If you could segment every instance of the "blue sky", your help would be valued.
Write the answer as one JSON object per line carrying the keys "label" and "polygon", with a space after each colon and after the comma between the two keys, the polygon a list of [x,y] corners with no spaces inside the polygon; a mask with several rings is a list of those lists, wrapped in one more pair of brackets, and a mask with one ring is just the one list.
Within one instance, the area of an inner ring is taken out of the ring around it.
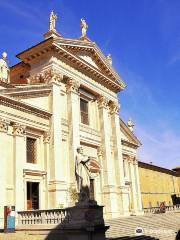
{"label": "blue sky", "polygon": [[135,133],[143,144],[139,152],[139,158],[141,161],[152,162],[157,165],[172,168],[180,164],[180,83],[180,1],[178,0],[113,0],[109,1],[101,0],[75,0],[33,0],[29,1],[25,0],[0,0],[0,52],[7,51],[10,65],[18,61],[14,56],[19,52],[35,44],[43,39],[43,33],[47,31],[49,14],[52,9],[57,13],[59,17],[57,25],[57,29],[64,37],[77,38],[80,36],[80,20],[83,16],[89,25],[88,34],[89,38],[96,42],[105,54],[111,53],[113,60],[113,65],[128,86],[119,96],[121,105],[121,117],[127,122],[129,116],[133,119],[135,126]]}

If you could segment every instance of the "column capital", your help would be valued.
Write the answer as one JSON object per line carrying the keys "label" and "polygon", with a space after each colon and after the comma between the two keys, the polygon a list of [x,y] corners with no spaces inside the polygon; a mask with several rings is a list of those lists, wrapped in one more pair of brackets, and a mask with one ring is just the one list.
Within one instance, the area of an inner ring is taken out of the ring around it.
{"label": "column capital", "polygon": [[66,82],[66,92],[68,93],[73,92],[77,94],[79,93],[80,81],[74,80],[76,79],[68,78]]}
{"label": "column capital", "polygon": [[44,132],[43,138],[43,142],[46,143],[50,143],[50,133],[48,132]]}
{"label": "column capital", "polygon": [[97,153],[98,157],[104,156],[103,155],[103,148],[101,144],[97,149]]}
{"label": "column capital", "polygon": [[110,101],[109,106],[110,113],[111,115],[116,114],[120,113],[119,112],[120,107],[119,103],[114,101]]}
{"label": "column capital", "polygon": [[25,135],[25,131],[26,127],[17,123],[14,123],[13,126],[13,134],[17,136],[24,136]]}
{"label": "column capital", "polygon": [[108,109],[108,105],[109,101],[105,96],[101,95],[97,98],[98,107],[101,108],[103,108]]}
{"label": "column capital", "polygon": [[134,165],[138,165],[138,161],[136,157],[135,156],[133,161]]}
{"label": "column capital", "polygon": [[138,163],[138,162],[135,156],[129,156],[128,159],[128,161],[134,165],[137,165]]}
{"label": "column capital", "polygon": [[10,123],[8,120],[1,118],[0,119],[0,132],[4,132],[7,133],[8,129],[8,127]]}

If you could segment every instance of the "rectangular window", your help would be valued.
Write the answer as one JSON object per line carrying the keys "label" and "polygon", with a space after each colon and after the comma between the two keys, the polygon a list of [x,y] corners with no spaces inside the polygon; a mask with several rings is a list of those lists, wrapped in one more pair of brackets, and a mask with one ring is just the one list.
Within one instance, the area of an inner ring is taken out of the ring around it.
{"label": "rectangular window", "polygon": [[27,137],[26,151],[27,155],[27,162],[30,163],[36,163],[37,153],[37,140],[33,138]]}
{"label": "rectangular window", "polygon": [[88,102],[86,100],[82,99],[80,99],[80,107],[81,119],[81,123],[88,125],[89,124],[88,113]]}

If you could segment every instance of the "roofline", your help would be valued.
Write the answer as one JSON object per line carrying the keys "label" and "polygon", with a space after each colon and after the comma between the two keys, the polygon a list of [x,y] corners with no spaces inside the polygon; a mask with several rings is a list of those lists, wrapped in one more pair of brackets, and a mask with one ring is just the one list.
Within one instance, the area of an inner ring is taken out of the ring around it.
{"label": "roofline", "polygon": [[[130,131],[126,123],[120,118],[119,117],[120,121],[120,124],[123,124],[126,128],[128,132],[128,133],[134,140],[135,142],[136,140],[137,144],[138,147],[142,145],[142,144],[138,138],[136,137],[134,133]],[[134,142],[133,144],[135,145]]]}
{"label": "roofline", "polygon": [[147,168],[153,170],[155,170],[161,172],[167,173],[172,175],[177,176],[179,175],[176,171],[162,167],[152,164],[144,162],[138,161],[138,166],[143,168]]}
{"label": "roofline", "polygon": [[51,37],[49,38],[44,40],[40,42],[25,50],[17,54],[16,55],[17,58],[21,59],[20,56],[21,55],[26,52],[27,52],[35,47],[36,47],[42,44],[51,40],[53,40],[53,37]]}

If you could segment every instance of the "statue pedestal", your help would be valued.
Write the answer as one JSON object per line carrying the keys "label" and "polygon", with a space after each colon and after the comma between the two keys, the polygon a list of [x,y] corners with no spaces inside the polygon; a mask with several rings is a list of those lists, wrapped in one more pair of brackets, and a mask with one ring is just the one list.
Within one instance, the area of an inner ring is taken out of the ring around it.
{"label": "statue pedestal", "polygon": [[62,37],[57,31],[53,30],[51,31],[49,31],[44,34],[44,38],[47,39],[51,37],[56,38]]}
{"label": "statue pedestal", "polygon": [[105,233],[109,227],[110,226],[105,226],[104,220],[103,217],[103,206],[99,206],[95,201],[89,200],[88,202],[84,203],[77,203],[76,206],[68,208],[67,209],[68,214],[67,221],[65,219],[64,224],[58,227],[63,231],[63,236],[65,236],[67,240],[72,240],[76,239],[81,240],[105,240]]}

